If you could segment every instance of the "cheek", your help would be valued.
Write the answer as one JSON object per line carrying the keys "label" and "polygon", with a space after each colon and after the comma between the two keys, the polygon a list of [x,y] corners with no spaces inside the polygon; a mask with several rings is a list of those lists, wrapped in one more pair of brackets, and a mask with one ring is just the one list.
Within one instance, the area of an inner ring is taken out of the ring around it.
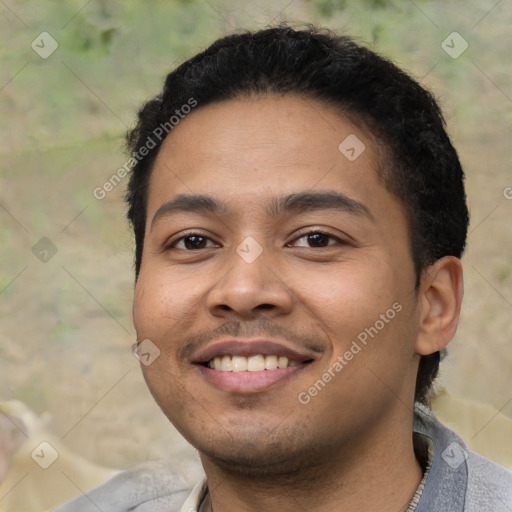
{"label": "cheek", "polygon": [[[157,402],[165,413],[173,412],[175,407],[180,407],[181,402],[177,397],[183,396],[183,388],[182,379],[177,377],[183,369],[179,365],[175,355],[182,341],[183,333],[190,333],[192,321],[188,320],[195,309],[191,302],[191,298],[182,280],[175,279],[161,271],[147,272],[141,269],[134,293],[133,318],[135,327],[139,341],[151,340],[152,345],[150,351],[155,354],[155,359],[148,364],[141,364],[141,369],[147,385]],[[169,396],[174,396],[173,400],[169,403]]]}
{"label": "cheek", "polygon": [[139,338],[143,335],[145,337],[149,337],[150,326],[158,325],[158,320],[162,313],[163,309],[161,306],[161,291],[156,283],[152,282],[152,279],[143,273],[140,273],[135,290],[133,306],[133,318],[136,331]]}
{"label": "cheek", "polygon": [[170,329],[177,322],[197,311],[197,301],[203,291],[197,283],[168,272],[158,272],[141,272],[135,289],[133,311],[134,324],[137,332],[147,336],[151,334],[156,337]]}
{"label": "cheek", "polygon": [[359,265],[353,265],[349,271],[336,273],[330,272],[310,280],[310,286],[304,287],[303,275],[301,279],[301,301],[310,309],[310,313],[330,339],[332,349],[325,366],[330,369],[342,356],[343,376],[340,380],[348,379],[343,387],[349,382],[360,384],[361,379],[368,379],[372,382],[377,378],[370,373],[372,368],[386,380],[400,380],[410,362],[413,352],[415,333],[410,329],[413,322],[411,306],[410,284],[394,266],[383,258],[373,265],[363,262]]}
{"label": "cheek", "polygon": [[393,281],[392,269],[384,264],[372,266],[364,262],[346,268],[340,267],[338,271],[326,268],[325,272],[318,272],[296,276],[294,285],[299,301],[308,308],[312,317],[320,321],[323,327],[332,333],[335,337],[345,341],[350,337],[356,335],[363,328],[374,323],[397,299],[396,294],[396,285]]}

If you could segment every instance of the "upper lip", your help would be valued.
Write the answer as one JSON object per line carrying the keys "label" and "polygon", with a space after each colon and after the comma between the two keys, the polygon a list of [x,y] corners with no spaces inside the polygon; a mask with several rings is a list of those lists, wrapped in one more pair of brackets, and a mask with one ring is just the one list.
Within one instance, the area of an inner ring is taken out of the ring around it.
{"label": "upper lip", "polygon": [[192,358],[195,363],[204,364],[216,357],[221,357],[225,355],[247,357],[258,354],[279,356],[284,356],[291,360],[303,363],[303,362],[315,359],[315,353],[302,347],[291,346],[289,342],[274,341],[267,339],[230,338],[226,340],[215,342],[199,350]]}

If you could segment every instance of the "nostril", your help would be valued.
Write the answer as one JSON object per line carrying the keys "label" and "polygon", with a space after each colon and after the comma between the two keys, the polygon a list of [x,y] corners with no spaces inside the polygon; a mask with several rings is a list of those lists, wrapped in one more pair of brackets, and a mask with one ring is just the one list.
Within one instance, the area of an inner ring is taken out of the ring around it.
{"label": "nostril", "polygon": [[275,306],[271,304],[262,304],[256,307],[259,309],[273,309]]}

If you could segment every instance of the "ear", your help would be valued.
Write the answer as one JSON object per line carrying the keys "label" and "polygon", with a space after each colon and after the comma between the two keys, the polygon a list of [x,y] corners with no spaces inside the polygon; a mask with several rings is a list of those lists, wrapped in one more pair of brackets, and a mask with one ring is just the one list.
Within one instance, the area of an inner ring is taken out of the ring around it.
{"label": "ear", "polygon": [[421,278],[419,294],[420,318],[420,328],[415,347],[416,353],[420,355],[429,355],[444,348],[454,336],[457,328],[463,296],[463,273],[461,260],[452,256],[447,256],[438,260],[424,271]]}

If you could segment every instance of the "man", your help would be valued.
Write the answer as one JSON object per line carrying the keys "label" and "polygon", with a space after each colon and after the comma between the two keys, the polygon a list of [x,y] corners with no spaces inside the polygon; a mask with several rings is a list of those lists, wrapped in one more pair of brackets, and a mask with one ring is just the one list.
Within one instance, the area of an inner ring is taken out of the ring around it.
{"label": "man", "polygon": [[465,243],[468,219],[461,165],[444,129],[444,121],[434,98],[396,66],[348,39],[315,29],[299,30],[283,27],[225,37],[169,74],[162,92],[140,110],[138,125],[128,137],[134,159],[127,198],[136,241],[136,285],[133,312],[144,379],[163,412],[199,453],[206,477],[192,490],[169,468],[133,468],[57,511],[122,510],[226,512],[239,511],[512,511],[512,473],[468,450],[461,438],[441,424],[426,406],[441,352],[455,335],[463,293],[461,258]]}

